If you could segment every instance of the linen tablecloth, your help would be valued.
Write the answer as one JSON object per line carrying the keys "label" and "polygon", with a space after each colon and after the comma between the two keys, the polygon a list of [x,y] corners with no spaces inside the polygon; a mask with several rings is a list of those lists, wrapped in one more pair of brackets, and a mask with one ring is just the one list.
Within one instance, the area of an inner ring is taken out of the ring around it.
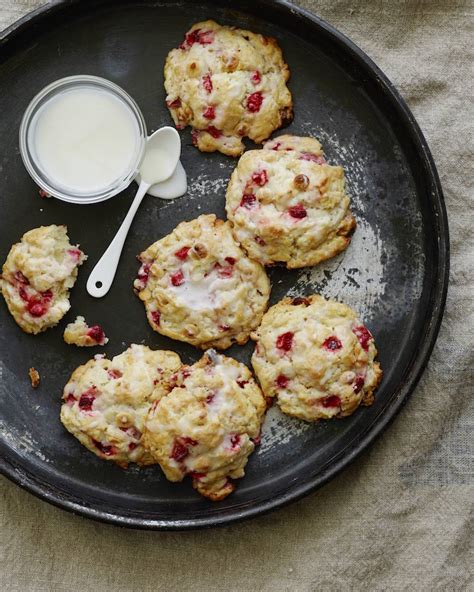
{"label": "linen tablecloth", "polygon": [[[401,91],[423,129],[435,158],[445,193],[451,232],[451,280],[445,317],[435,349],[419,386],[391,427],[361,458],[328,485],[303,500],[277,512],[231,527],[186,533],[158,533],[123,530],[76,517],[40,501],[3,478],[0,482],[0,589],[10,592],[75,591],[81,592],[162,591],[224,592],[243,591],[450,591],[473,590],[472,563],[473,439],[473,342],[472,269],[473,255],[472,176],[473,97],[472,60],[474,2],[467,0],[299,0],[300,4],[339,28],[368,53]],[[1,29],[44,2],[36,0],[0,0],[0,25]]]}

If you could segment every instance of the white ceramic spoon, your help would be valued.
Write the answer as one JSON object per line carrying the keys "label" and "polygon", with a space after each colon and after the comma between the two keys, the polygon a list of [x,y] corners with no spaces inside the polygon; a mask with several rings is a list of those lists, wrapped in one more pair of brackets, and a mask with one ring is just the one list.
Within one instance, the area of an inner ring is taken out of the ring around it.
{"label": "white ceramic spoon", "polygon": [[177,167],[180,158],[181,144],[179,135],[175,129],[167,126],[160,129],[149,137],[144,158],[140,168],[141,181],[137,193],[127,214],[114,238],[92,271],[88,279],[86,287],[89,294],[97,298],[103,297],[109,290],[112,284],[126,237],[136,212],[149,188],[153,185],[164,181],[172,175]]}

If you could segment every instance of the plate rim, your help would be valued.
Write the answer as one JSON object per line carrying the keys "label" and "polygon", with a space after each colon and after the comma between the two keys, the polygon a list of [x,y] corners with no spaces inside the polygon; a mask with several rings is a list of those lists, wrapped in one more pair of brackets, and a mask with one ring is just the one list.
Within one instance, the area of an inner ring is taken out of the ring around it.
{"label": "plate rim", "polygon": [[[283,507],[304,497],[326,484],[348,466],[382,434],[396,417],[416,387],[425,369],[437,339],[445,308],[448,288],[450,260],[449,230],[446,207],[440,179],[428,144],[413,114],[399,92],[373,60],[347,36],[315,14],[286,0],[258,0],[258,4],[270,10],[288,11],[292,18],[299,17],[311,26],[324,30],[327,35],[338,41],[358,64],[371,72],[387,96],[387,100],[396,109],[397,117],[404,121],[405,130],[410,132],[417,152],[424,165],[425,171],[423,175],[429,186],[433,211],[437,222],[436,234],[438,241],[437,255],[438,261],[437,269],[431,284],[431,314],[424,327],[424,340],[415,359],[411,361],[404,380],[392,399],[380,412],[373,422],[348,449],[340,453],[341,457],[301,484],[290,487],[276,497],[254,505],[232,510],[223,515],[207,515],[203,518],[171,519],[162,520],[122,515],[78,502],[25,469],[14,458],[0,457],[0,473],[25,490],[39,498],[64,510],[102,522],[123,527],[146,530],[189,530],[226,525],[255,517]],[[0,46],[3,46],[30,28],[41,24],[41,20],[49,14],[80,3],[80,0],[54,0],[21,17],[0,33]],[[230,0],[219,0],[220,6],[231,5]],[[245,12],[247,7],[244,1],[239,9]],[[107,2],[94,2],[95,6]]]}

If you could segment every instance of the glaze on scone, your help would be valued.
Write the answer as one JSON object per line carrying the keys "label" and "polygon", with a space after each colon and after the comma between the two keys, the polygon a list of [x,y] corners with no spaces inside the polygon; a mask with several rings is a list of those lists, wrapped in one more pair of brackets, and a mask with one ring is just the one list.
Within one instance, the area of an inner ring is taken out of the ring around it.
{"label": "glaze on scone", "polygon": [[244,150],[242,139],[245,135],[258,143],[265,140],[277,129],[292,119],[292,96],[286,85],[290,74],[276,40],[244,30],[222,26],[211,20],[192,25],[179,48],[171,50],[167,57],[164,70],[167,105],[177,127],[182,128],[188,125],[193,127],[193,143],[203,152],[219,151],[230,156],[239,156]]}
{"label": "glaze on scone", "polygon": [[153,329],[164,335],[203,348],[214,347],[225,349],[235,342],[242,344],[248,340],[250,331],[257,327],[267,306],[270,289],[269,280],[263,267],[250,259],[233,239],[229,223],[218,219],[214,214],[200,216],[189,222],[182,222],[168,235],[153,244],[139,256],[142,265],[134,285],[137,294],[144,303],[148,320]]}
{"label": "glaze on scone", "polygon": [[372,335],[359,319],[354,311],[346,305],[314,295],[300,298],[286,298],[270,308],[265,315],[259,328],[251,336],[257,343],[251,362],[266,397],[275,397],[283,412],[307,421],[347,416],[353,413],[360,404],[369,405],[373,403],[373,393],[382,378],[381,366],[375,360],[377,352]]}
{"label": "glaze on scone", "polygon": [[65,329],[63,337],[65,342],[68,344],[72,344],[81,347],[91,347],[99,345],[105,345],[109,340],[105,335],[104,330],[98,325],[88,326],[83,316],[77,316],[74,322],[67,325]]}
{"label": "glaze on scone", "polygon": [[170,377],[182,366],[178,355],[169,351],[154,351],[145,346],[132,344],[128,349],[111,360],[98,356],[75,370],[64,388],[61,412],[61,421],[68,431],[72,434],[87,448],[101,458],[112,461],[125,468],[131,462],[146,465],[155,462],[142,446],[142,435],[145,418],[152,403],[168,393]]}
{"label": "glaze on scone", "polygon": [[214,501],[222,500],[233,491],[236,485],[230,480],[244,477],[244,468],[259,439],[261,426],[266,408],[265,399],[247,367],[237,361],[209,350],[199,362],[189,367],[184,367],[179,371],[176,386],[168,395],[152,406],[145,425],[144,444],[161,467],[169,481],[182,481],[186,475],[190,475],[194,486],[200,494]]}
{"label": "glaze on scone", "polygon": [[87,257],[78,247],[70,244],[66,226],[51,225],[37,228],[26,232],[19,243],[12,245],[3,268],[0,283],[1,290],[10,312],[19,326],[26,332],[36,334],[56,325],[70,308],[69,293],[77,278],[78,268]]}
{"label": "glaze on scone", "polygon": [[236,168],[233,172],[226,193],[226,208],[228,219],[232,222],[234,236],[251,257],[265,265],[284,263],[289,269],[311,266],[334,256],[345,249],[350,242],[350,236],[355,227],[355,221],[349,209],[350,200],[345,191],[344,171],[341,167],[327,165],[320,143],[313,138],[284,135],[267,142],[262,150],[247,151],[240,159]]}

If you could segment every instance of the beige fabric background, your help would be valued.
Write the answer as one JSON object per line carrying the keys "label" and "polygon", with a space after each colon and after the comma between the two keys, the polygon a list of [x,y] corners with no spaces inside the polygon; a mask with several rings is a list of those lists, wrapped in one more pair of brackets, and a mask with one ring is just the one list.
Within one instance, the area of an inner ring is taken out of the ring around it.
{"label": "beige fabric background", "polygon": [[[443,327],[426,373],[410,401],[384,436],[348,470],[323,489],[288,508],[242,524],[216,530],[184,533],[148,533],[122,530],[75,517],[34,498],[6,480],[0,480],[0,510],[1,528],[0,589],[10,592],[74,591],[167,591],[217,592],[250,591],[474,591],[471,531],[474,468],[472,394],[473,390],[472,223],[472,81],[473,1],[465,0],[302,0],[298,3],[322,16],[354,40],[375,60],[404,95],[425,133],[438,166],[445,193],[450,221],[452,246],[451,285]],[[43,3],[35,0],[0,0],[0,28]]]}

